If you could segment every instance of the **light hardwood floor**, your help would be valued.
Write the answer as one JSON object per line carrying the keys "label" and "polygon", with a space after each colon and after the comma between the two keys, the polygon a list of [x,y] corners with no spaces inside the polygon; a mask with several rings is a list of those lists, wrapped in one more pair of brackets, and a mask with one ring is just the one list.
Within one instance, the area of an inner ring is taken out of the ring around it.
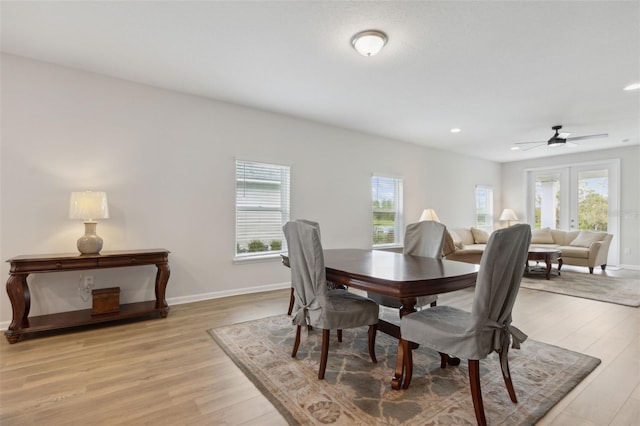
{"label": "light hardwood floor", "polygon": [[[72,331],[29,338],[10,346],[3,337],[0,346],[0,421],[1,425],[140,424],[183,425],[280,425],[287,423],[207,334],[209,328],[284,313],[287,309],[289,289],[173,306],[167,318]],[[546,415],[538,424],[545,425],[640,425],[640,309],[536,291],[521,289],[514,310],[514,323],[534,339],[598,357],[603,363]],[[439,304],[451,304],[468,309],[472,298],[471,289],[440,296]],[[640,273],[631,271],[606,271],[610,275],[620,275],[640,279]]]}

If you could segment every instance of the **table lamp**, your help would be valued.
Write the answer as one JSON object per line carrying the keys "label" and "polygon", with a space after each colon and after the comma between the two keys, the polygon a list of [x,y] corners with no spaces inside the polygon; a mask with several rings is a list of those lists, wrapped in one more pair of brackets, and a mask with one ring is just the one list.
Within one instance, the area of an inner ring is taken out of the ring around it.
{"label": "table lamp", "polygon": [[434,209],[424,209],[419,219],[419,221],[433,221],[440,222],[440,221]]}
{"label": "table lamp", "polygon": [[105,192],[98,192],[86,191],[82,192],[71,192],[69,216],[72,219],[84,219],[85,230],[85,234],[77,240],[77,247],[81,254],[95,254],[99,253],[103,245],[103,239],[96,234],[97,223],[94,219],[105,219],[109,218],[109,214],[107,200],[107,196]]}
{"label": "table lamp", "polygon": [[499,219],[501,221],[507,221],[508,223],[508,227],[512,226],[511,225],[511,221],[517,221],[518,219],[516,215],[512,209],[504,209]]}

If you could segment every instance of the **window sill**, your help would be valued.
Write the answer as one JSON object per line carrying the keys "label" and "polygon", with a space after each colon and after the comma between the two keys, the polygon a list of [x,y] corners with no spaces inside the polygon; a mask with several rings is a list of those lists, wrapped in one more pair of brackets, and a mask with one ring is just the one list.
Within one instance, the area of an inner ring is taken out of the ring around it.
{"label": "window sill", "polygon": [[252,256],[234,257],[232,261],[234,265],[235,264],[259,263],[279,261],[282,259],[280,255],[285,252],[279,252],[275,254],[258,255]]}

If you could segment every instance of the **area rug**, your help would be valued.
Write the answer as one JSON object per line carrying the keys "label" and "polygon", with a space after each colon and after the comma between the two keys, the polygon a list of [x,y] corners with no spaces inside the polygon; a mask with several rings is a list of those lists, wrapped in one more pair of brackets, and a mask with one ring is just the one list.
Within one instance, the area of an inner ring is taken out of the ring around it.
{"label": "area rug", "polygon": [[[317,380],[322,333],[316,329],[304,334],[296,359],[291,358],[295,330],[289,316],[282,315],[208,330],[210,334],[236,364],[291,425],[317,425],[476,425],[476,420],[470,394],[466,361],[458,367],[441,368],[438,353],[422,347],[414,351],[414,374],[409,390],[391,390],[390,383],[396,358],[397,340],[378,332],[376,342],[377,365],[371,362],[367,348],[367,327],[344,330],[343,342],[338,344],[336,334],[332,333],[325,380]],[[511,350],[509,354],[511,371],[519,403],[514,405],[510,400],[503,380],[496,353],[481,362],[481,384],[488,423],[494,425],[531,425],[542,417],[600,363],[599,359],[528,339],[519,350]]]}
{"label": "area rug", "polygon": [[595,274],[569,272],[561,271],[561,276],[554,275],[548,281],[543,274],[527,275],[521,280],[521,287],[535,290],[539,290],[606,302],[635,307],[640,307],[640,279],[611,277]]}

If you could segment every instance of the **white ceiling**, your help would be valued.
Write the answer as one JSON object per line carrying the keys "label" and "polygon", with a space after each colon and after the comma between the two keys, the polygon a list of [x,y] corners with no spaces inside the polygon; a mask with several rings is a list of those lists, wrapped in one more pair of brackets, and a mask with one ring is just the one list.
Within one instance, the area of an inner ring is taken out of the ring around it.
{"label": "white ceiling", "polygon": [[[622,91],[622,87],[640,80],[640,1],[543,2],[427,1],[420,2],[272,1],[124,1],[118,2],[1,1],[2,51],[61,65],[299,117],[354,130],[502,162],[640,143],[640,91]],[[609,132],[609,138],[584,141],[576,148],[538,148],[523,152],[509,150],[514,142],[548,140],[556,123],[575,136]],[[367,28],[385,31],[390,39],[380,54],[369,58],[358,55],[349,43],[352,35]],[[460,134],[449,133],[452,127],[463,128]]]}

